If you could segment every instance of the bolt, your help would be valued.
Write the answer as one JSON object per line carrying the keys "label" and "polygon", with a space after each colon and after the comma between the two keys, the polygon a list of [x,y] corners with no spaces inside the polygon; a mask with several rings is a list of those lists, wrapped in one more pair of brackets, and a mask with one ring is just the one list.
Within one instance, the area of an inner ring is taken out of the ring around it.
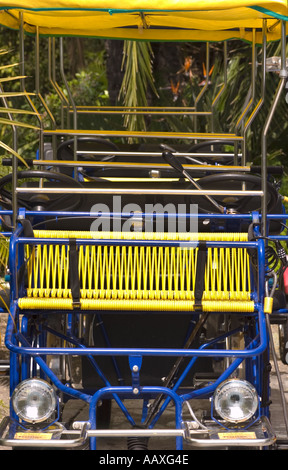
{"label": "bolt", "polygon": [[139,369],[137,365],[134,365],[132,369],[134,373],[135,372],[138,372]]}

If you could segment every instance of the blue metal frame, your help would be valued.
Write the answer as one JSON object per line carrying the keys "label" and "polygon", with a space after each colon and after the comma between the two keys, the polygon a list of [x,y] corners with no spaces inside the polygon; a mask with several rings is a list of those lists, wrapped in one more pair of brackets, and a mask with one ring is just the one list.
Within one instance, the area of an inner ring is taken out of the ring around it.
{"label": "blue metal frame", "polygon": [[[31,312],[20,311],[18,307],[18,298],[24,294],[23,286],[17,286],[18,271],[24,260],[24,245],[55,244],[69,244],[69,239],[49,238],[29,238],[23,236],[23,228],[20,223],[10,238],[11,303],[5,339],[5,344],[11,355],[10,382],[11,394],[18,382],[30,376],[30,360],[41,369],[41,377],[47,378],[62,392],[71,397],[81,399],[89,404],[89,419],[92,429],[96,429],[96,405],[99,400],[106,396],[113,397],[131,426],[135,425],[134,419],[125,406],[120,396],[126,398],[145,398],[162,393],[166,397],[149,427],[154,426],[172,399],[175,404],[175,421],[177,430],[181,425],[183,403],[189,399],[211,397],[217,386],[234,372],[239,366],[244,361],[258,364],[257,373],[252,373],[250,379],[261,394],[261,356],[268,349],[269,341],[266,326],[265,314],[263,310],[265,269],[265,241],[261,239],[249,242],[207,242],[207,247],[243,247],[257,250],[258,260],[258,292],[254,292],[255,312],[248,315],[254,317],[256,326],[255,337],[242,350],[228,349],[221,349],[214,346],[218,342],[234,334],[236,330],[227,333],[211,340],[197,349],[115,348],[108,344],[106,348],[85,347],[75,335],[71,324],[66,335],[48,328],[43,329],[41,344],[34,348],[29,341],[28,319]],[[74,389],[67,384],[63,384],[45,362],[46,355],[78,355],[87,357],[98,375],[103,381],[103,387],[91,394]],[[168,357],[185,357],[189,359],[188,363],[172,388],[141,386],[139,380],[139,373],[133,373],[133,365],[137,365],[140,372],[143,356]],[[185,390],[179,391],[180,386],[197,360],[197,358],[231,358],[231,363],[215,382],[196,390]],[[94,356],[110,356],[114,361],[117,356],[127,356],[130,361],[132,386],[112,386],[99,366]],[[75,242],[82,245],[162,246],[180,246],[180,241],[116,240],[106,240],[80,239]],[[46,332],[50,332],[70,343],[72,347],[49,347],[45,345]],[[176,437],[177,450],[182,448],[182,438]],[[60,311],[61,315],[68,315],[71,321],[75,313]],[[91,438],[91,449],[96,449],[96,438]],[[185,242],[185,246],[197,246],[198,242]],[[32,313],[45,316],[46,312],[36,311]],[[19,313],[23,316],[21,328],[19,324]],[[214,215],[218,218],[232,217],[227,215]],[[17,418],[11,408],[11,417]],[[21,375],[20,372],[19,357],[21,357]],[[26,216],[35,214],[26,212]],[[269,413],[264,409],[263,414]],[[94,314],[98,312],[88,312]],[[135,388],[137,392],[135,397]]]}

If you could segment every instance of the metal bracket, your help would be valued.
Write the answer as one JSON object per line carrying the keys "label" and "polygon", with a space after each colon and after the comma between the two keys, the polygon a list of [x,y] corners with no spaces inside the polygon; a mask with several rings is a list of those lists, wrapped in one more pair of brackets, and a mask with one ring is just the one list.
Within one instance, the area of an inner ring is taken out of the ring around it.
{"label": "metal bracket", "polygon": [[140,385],[140,374],[139,374],[142,364],[142,356],[129,356],[129,364],[132,375],[132,385],[134,395],[139,393]]}

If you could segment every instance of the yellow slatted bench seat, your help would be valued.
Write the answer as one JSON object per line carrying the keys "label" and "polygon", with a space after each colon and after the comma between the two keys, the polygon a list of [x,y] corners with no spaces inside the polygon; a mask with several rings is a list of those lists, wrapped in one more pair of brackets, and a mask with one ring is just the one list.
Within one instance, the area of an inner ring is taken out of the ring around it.
{"label": "yellow slatted bench seat", "polygon": [[[211,241],[228,241],[239,242],[236,247],[221,247],[215,246],[205,249],[205,266],[201,307],[203,311],[240,311],[250,312],[254,311],[254,302],[251,298],[251,276],[248,250],[243,242],[247,242],[247,233],[161,233],[127,232],[40,231],[34,230],[34,237],[43,241],[25,246],[28,281],[26,297],[19,298],[18,303],[20,309],[46,309],[73,310],[72,290],[69,284],[69,256],[70,244],[66,242],[77,239],[77,263],[76,274],[79,282],[80,308],[84,310],[193,311],[195,307],[195,288],[199,250],[198,243],[190,245],[186,242]],[[179,243],[161,246],[161,242],[177,241]],[[149,246],[149,242],[161,241],[155,246]],[[50,239],[60,240],[49,244]],[[109,240],[114,240],[114,244],[109,244]],[[138,243],[130,245],[130,240]]]}

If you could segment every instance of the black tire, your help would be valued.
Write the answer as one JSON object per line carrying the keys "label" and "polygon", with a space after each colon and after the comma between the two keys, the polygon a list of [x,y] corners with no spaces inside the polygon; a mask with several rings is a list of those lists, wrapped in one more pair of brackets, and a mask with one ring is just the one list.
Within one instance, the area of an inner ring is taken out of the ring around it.
{"label": "black tire", "polygon": [[[252,190],[261,189],[261,178],[258,176],[245,173],[234,173],[219,173],[203,177],[198,180],[198,183],[202,189],[223,189],[227,190],[240,189],[243,182],[246,183],[248,187],[246,188]],[[240,213],[252,212],[261,209],[261,197],[252,197],[242,196],[228,199],[224,196],[213,196],[214,199],[220,204],[224,206],[235,210]],[[268,212],[271,212],[275,207],[279,199],[279,196],[277,191],[271,183],[267,182],[268,203],[267,208]],[[215,212],[215,208],[206,198],[197,196],[201,210],[209,212]]]}
{"label": "black tire", "polygon": [[[62,194],[57,195],[53,194],[50,197],[48,194],[40,193],[37,196],[37,193],[29,194],[22,193],[20,197],[18,197],[18,207],[22,207],[28,210],[36,209],[40,212],[44,210],[50,211],[54,210],[71,211],[77,209],[82,204],[85,197],[84,195]],[[41,170],[26,170],[17,172],[17,180],[34,179],[46,179],[50,181],[59,182],[65,187],[72,187],[83,188],[82,184],[74,179],[64,174],[56,172]],[[0,179],[0,194],[2,197],[2,207],[8,210],[12,208],[12,192],[5,188],[9,184],[12,182],[12,173],[11,173]],[[3,224],[4,228],[11,228],[11,220],[6,217]]]}

